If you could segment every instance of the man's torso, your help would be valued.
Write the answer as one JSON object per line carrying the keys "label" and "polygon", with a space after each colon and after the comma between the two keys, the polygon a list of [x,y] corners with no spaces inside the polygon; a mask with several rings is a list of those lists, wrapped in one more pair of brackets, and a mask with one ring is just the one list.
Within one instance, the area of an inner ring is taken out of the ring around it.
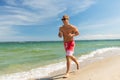
{"label": "man's torso", "polygon": [[61,30],[63,34],[64,42],[66,42],[73,41],[73,37],[69,36],[69,34],[73,34],[76,30],[76,27],[74,27],[71,25],[64,26],[64,24],[61,28],[60,26],[60,32]]}

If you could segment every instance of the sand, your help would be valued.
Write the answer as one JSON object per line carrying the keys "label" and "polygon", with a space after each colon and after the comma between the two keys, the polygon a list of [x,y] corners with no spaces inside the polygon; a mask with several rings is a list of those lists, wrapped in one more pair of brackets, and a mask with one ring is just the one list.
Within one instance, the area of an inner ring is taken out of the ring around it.
{"label": "sand", "polygon": [[57,71],[57,72],[52,75],[51,75],[48,77],[43,78],[39,79],[32,79],[35,80],[120,80],[120,55],[116,56],[115,56],[103,59],[104,60],[101,60],[91,63],[90,64],[80,68],[80,70],[76,71],[71,71],[71,72],[68,78],[63,78],[65,70],[65,69]]}

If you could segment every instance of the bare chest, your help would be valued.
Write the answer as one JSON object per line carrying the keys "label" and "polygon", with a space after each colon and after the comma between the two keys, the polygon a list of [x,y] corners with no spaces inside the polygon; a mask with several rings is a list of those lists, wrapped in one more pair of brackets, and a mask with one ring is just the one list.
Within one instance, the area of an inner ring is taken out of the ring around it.
{"label": "bare chest", "polygon": [[63,28],[62,31],[65,35],[66,34],[74,32],[75,31],[71,28],[67,27],[68,28]]}

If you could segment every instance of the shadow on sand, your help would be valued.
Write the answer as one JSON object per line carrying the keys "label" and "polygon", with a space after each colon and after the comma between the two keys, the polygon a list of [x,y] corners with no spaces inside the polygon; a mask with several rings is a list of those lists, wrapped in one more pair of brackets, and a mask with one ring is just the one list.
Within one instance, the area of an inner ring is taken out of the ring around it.
{"label": "shadow on sand", "polygon": [[45,78],[35,79],[36,80],[54,80],[64,78],[63,75],[65,74],[61,74],[54,76]]}

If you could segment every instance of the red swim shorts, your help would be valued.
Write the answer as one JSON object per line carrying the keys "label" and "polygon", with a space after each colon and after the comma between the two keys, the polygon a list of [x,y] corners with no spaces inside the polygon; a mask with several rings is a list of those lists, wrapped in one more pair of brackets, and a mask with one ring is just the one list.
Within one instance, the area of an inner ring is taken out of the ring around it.
{"label": "red swim shorts", "polygon": [[68,42],[64,42],[64,47],[66,52],[66,56],[72,56],[74,52],[75,42],[74,41],[70,41]]}

